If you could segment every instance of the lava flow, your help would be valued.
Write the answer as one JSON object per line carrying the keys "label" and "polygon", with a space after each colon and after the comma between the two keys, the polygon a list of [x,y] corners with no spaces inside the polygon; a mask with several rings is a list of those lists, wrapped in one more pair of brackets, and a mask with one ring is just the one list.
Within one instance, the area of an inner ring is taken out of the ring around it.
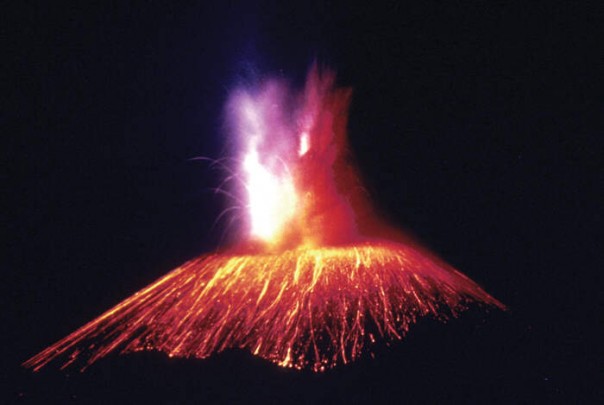
{"label": "lava flow", "polygon": [[240,241],[220,252],[205,255],[187,262],[25,362],[24,366],[37,370],[55,359],[63,359],[63,368],[77,361],[83,369],[113,351],[124,353],[148,350],[162,351],[171,356],[204,358],[229,348],[245,349],[282,366],[319,371],[357,359],[379,339],[388,341],[401,339],[419,316],[431,316],[440,320],[455,316],[473,303],[505,308],[475,283],[389,226],[375,215],[351,159],[346,137],[347,114],[351,90],[334,87],[335,75],[312,67],[303,92],[292,92],[283,81],[269,79],[252,91],[243,89],[234,92],[227,105],[227,120],[236,145],[239,165],[235,170],[246,215]]}

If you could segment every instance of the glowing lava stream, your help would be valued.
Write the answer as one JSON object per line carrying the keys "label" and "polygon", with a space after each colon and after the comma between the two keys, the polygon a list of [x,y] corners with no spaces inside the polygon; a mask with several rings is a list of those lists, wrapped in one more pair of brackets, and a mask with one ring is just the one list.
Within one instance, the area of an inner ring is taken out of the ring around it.
{"label": "glowing lava stream", "polygon": [[334,74],[320,73],[316,67],[310,71],[304,92],[294,94],[279,80],[266,81],[254,92],[240,90],[233,93],[227,108],[231,130],[239,146],[241,191],[248,212],[245,234],[238,244],[218,253],[203,255],[184,264],[27,361],[23,365],[37,370],[58,357],[64,359],[64,367],[76,361],[82,361],[81,370],[112,351],[127,352],[150,350],[163,351],[171,356],[204,358],[228,348],[242,348],[282,366],[322,370],[356,359],[378,339],[400,340],[420,315],[442,319],[455,316],[473,302],[503,308],[505,307],[469,279],[379,220],[372,210],[348,151],[346,139],[347,111],[351,93],[349,89],[334,89]]}

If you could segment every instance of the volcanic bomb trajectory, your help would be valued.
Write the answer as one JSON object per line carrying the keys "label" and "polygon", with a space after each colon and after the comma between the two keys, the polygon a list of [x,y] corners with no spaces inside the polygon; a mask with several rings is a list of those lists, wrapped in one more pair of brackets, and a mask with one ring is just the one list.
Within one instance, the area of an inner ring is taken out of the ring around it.
{"label": "volcanic bomb trajectory", "polygon": [[456,315],[473,303],[505,308],[471,280],[407,238],[375,215],[350,155],[346,131],[351,89],[335,87],[335,74],[312,66],[303,91],[294,92],[282,81],[275,79],[265,80],[254,89],[240,88],[232,93],[226,107],[230,132],[237,146],[233,182],[245,217],[238,243],[217,253],[206,254],[187,262],[25,362],[24,366],[37,370],[54,360],[62,360],[63,368],[75,362],[83,369],[111,352],[162,351],[171,356],[204,358],[229,348],[242,348],[282,366],[319,371],[355,360],[379,339],[400,340],[419,316],[428,316],[443,319]]}

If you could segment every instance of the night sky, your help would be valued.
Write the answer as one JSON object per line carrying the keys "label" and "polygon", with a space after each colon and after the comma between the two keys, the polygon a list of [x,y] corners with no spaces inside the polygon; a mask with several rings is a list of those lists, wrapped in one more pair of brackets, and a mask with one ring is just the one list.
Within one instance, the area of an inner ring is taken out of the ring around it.
{"label": "night sky", "polygon": [[[368,2],[364,7],[329,2],[282,5],[260,2],[233,6],[125,1],[91,7],[85,2],[16,2],[0,15],[2,56],[1,134],[2,224],[2,373],[0,391],[9,403],[413,403],[417,402],[490,403],[602,401],[604,376],[602,341],[601,247],[602,135],[604,55],[598,30],[603,12],[560,2],[418,2],[414,4]],[[300,87],[314,59],[338,71],[338,85],[354,87],[349,126],[350,145],[376,205],[391,222],[409,232],[508,306],[508,312],[471,310],[445,324],[426,319],[414,326],[404,341],[376,349],[376,356],[320,375],[283,369],[241,351],[230,351],[205,360],[170,359],[158,352],[106,357],[81,374],[72,368],[61,372],[54,363],[34,375],[19,364],[191,257],[217,249],[229,234],[228,221],[215,221],[229,201],[213,192],[225,173],[191,157],[219,158],[230,154],[223,106],[232,88],[273,76]]]}

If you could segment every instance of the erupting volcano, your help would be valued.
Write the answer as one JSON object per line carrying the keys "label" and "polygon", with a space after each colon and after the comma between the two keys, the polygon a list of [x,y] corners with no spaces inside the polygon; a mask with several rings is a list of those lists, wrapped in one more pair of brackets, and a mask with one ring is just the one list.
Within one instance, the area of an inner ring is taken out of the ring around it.
{"label": "erupting volcano", "polygon": [[55,359],[62,359],[64,367],[77,361],[83,369],[110,352],[161,351],[171,356],[204,358],[229,348],[242,348],[282,366],[319,371],[355,360],[379,339],[388,341],[402,338],[412,323],[421,315],[443,319],[456,315],[472,303],[505,308],[475,283],[385,223],[374,213],[351,156],[347,143],[346,128],[351,89],[335,87],[333,72],[319,70],[316,66],[311,69],[304,90],[295,93],[281,80],[265,80],[252,90],[243,88],[233,92],[227,105],[226,114],[238,164],[234,170],[235,188],[245,214],[238,242],[217,253],[207,254],[187,262],[24,363],[26,367],[37,370]]}

